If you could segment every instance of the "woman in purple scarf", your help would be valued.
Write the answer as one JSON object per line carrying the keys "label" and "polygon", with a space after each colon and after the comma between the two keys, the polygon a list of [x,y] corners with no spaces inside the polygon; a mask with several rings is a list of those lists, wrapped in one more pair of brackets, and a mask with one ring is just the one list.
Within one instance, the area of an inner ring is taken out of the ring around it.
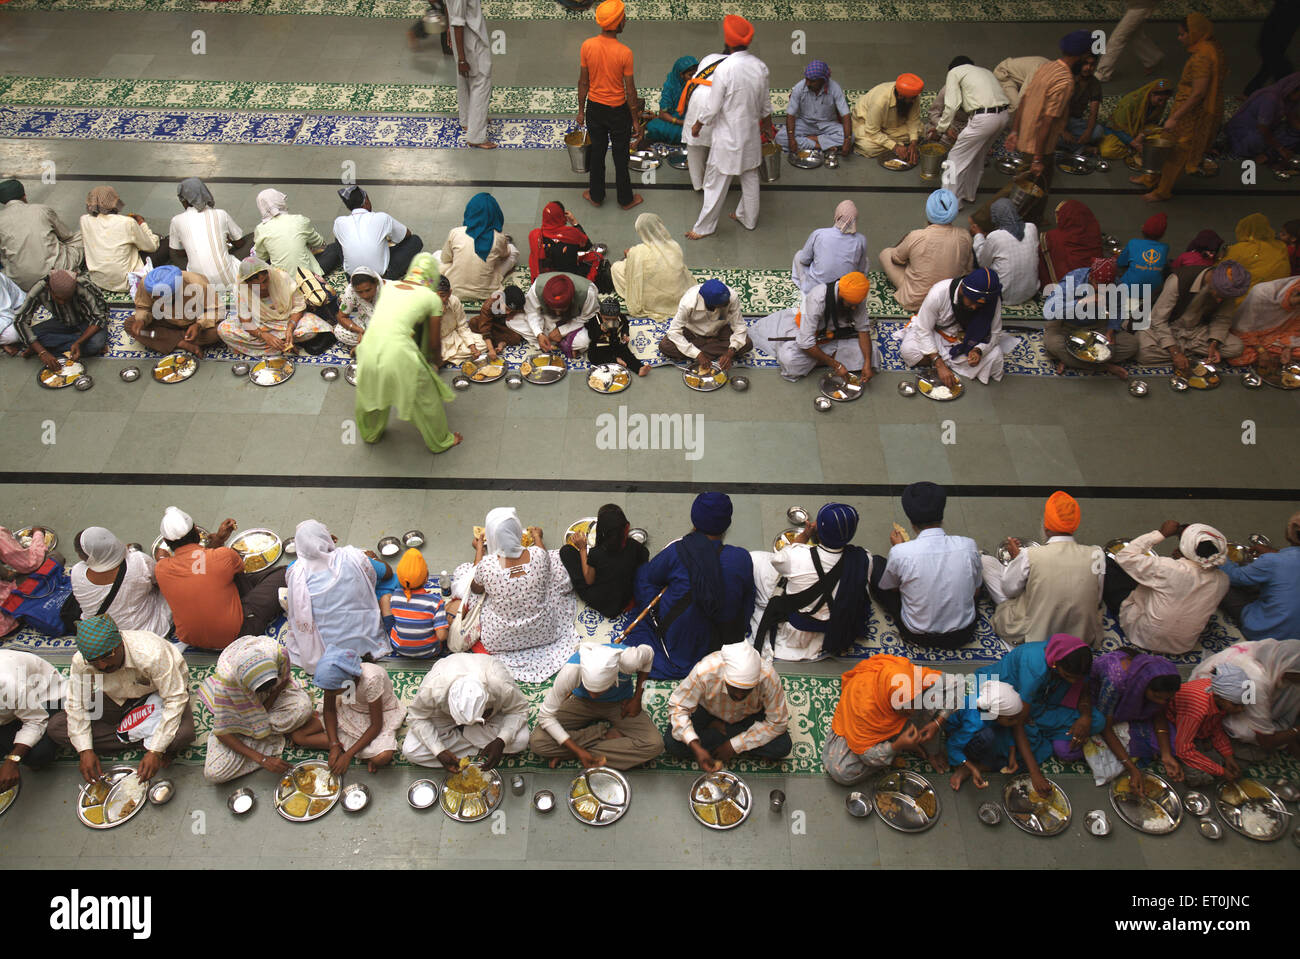
{"label": "woman in purple scarf", "polygon": [[[1130,775],[1134,790],[1141,790],[1141,776],[1136,759],[1148,760],[1159,756],[1166,762],[1173,758],[1172,731],[1164,711],[1182,684],[1175,665],[1163,657],[1147,654],[1129,646],[1094,658],[1090,676],[1094,707],[1106,718],[1102,736],[1108,746]],[[1127,746],[1114,728],[1127,723]]]}

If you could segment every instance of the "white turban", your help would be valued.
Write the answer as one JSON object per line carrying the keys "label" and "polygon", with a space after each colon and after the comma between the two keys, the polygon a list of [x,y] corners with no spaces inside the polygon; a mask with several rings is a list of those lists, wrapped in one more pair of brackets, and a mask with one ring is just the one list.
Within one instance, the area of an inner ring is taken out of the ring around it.
{"label": "white turban", "polygon": [[[1182,556],[1206,569],[1212,569],[1222,565],[1226,559],[1227,541],[1223,534],[1216,529],[1204,524],[1190,524],[1184,529],[1179,541],[1179,550]],[[1206,558],[1197,554],[1197,547],[1203,542],[1212,542],[1217,552]]]}
{"label": "white turban", "polygon": [[90,527],[81,532],[79,544],[81,549],[86,555],[86,565],[89,570],[96,572],[103,572],[114,569],[122,562],[126,552],[125,546],[111,531],[101,527]]}
{"label": "white turban", "polygon": [[1002,716],[1012,716],[1017,714],[1023,709],[1023,702],[1017,691],[1009,683],[993,680],[985,683],[980,689],[976,704],[981,712],[990,714],[995,718]]}
{"label": "white turban", "polygon": [[174,541],[183,538],[194,528],[194,523],[191,517],[177,507],[169,506],[165,511],[160,526],[160,532],[165,539]]}
{"label": "white turban", "polygon": [[589,643],[583,645],[579,652],[579,661],[581,684],[589,693],[598,694],[610,689],[617,681],[620,661],[623,649],[606,644],[595,644]]}
{"label": "white turban", "polygon": [[756,648],[750,643],[742,641],[738,643],[723,645],[720,651],[723,656],[725,681],[732,686],[745,689],[753,688],[758,684],[761,672],[761,658]]}
{"label": "white turban", "polygon": [[463,675],[452,682],[448,691],[448,710],[457,726],[475,725],[484,721],[484,712],[487,702],[487,693],[483,686],[474,678]]}

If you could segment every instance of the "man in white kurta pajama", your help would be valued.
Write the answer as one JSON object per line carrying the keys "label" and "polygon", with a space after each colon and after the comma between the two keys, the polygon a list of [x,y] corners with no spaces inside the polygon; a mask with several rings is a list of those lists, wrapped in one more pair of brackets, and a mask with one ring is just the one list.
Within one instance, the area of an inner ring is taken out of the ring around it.
{"label": "man in white kurta pajama", "polygon": [[490,149],[496,145],[488,139],[487,118],[491,89],[491,70],[492,60],[489,36],[480,0],[446,0],[450,38],[458,63],[457,85],[459,121],[471,146]]}
{"label": "man in white kurta pajama", "polygon": [[403,756],[411,762],[423,766],[443,765],[447,769],[457,768],[459,758],[483,753],[489,759],[521,752],[527,747],[529,735],[528,717],[529,705],[508,671],[495,656],[458,652],[439,659],[426,675],[407,712],[408,731],[402,746]]}
{"label": "man in white kurta pajama", "polygon": [[[961,280],[942,280],[933,285],[917,313],[904,328],[893,334],[900,342],[900,356],[909,367],[933,363],[941,381],[948,386],[953,374],[987,383],[990,379],[999,380],[1003,377],[1005,353],[1018,341],[1002,332],[1001,317],[1000,284],[994,271],[980,268]],[[952,350],[960,345],[964,346],[967,333],[957,318],[955,308],[956,299],[965,297],[963,304],[967,310],[982,307],[991,299],[996,299],[989,333],[962,355],[954,356]],[[968,287],[984,297],[984,303],[976,302],[967,292]]]}
{"label": "man in white kurta pajama", "polygon": [[782,377],[793,383],[821,365],[829,368],[842,377],[851,371],[862,371],[863,381],[872,377],[871,319],[867,307],[868,279],[861,273],[849,273],[834,283],[817,285],[803,295],[800,308],[790,308],[767,316],[757,322],[751,334],[755,346],[777,359]]}
{"label": "man in white kurta pajama", "polygon": [[704,200],[699,218],[687,236],[691,239],[703,238],[716,232],[721,209],[734,176],[740,175],[742,199],[732,217],[749,230],[756,229],[759,210],[759,167],[762,160],[760,126],[775,138],[775,130],[772,126],[768,68],[761,60],[749,53],[747,47],[753,35],[753,27],[743,18],[730,15],[724,19],[724,30],[731,53],[714,73],[710,102],[692,128],[693,135],[707,127],[712,127],[712,140],[704,181]]}
{"label": "man in white kurta pajama", "polygon": [[695,192],[702,192],[708,156],[712,140],[712,131],[710,127],[701,126],[698,134],[694,133],[693,128],[703,112],[707,109],[712,97],[712,76],[718,65],[727,58],[728,53],[711,53],[702,57],[694,77],[687,83],[689,92],[683,125],[682,140],[687,149],[688,169]]}

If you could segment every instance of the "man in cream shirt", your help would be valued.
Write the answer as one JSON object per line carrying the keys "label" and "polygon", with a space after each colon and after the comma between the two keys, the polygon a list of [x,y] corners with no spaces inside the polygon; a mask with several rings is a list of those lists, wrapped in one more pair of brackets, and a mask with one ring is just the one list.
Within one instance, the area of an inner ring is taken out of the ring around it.
{"label": "man in cream shirt", "polygon": [[4,758],[0,765],[0,795],[19,784],[22,766],[40,770],[54,760],[55,746],[48,733],[51,709],[57,711],[64,697],[65,684],[62,675],[46,660],[30,653],[13,650],[0,650],[0,753]]}
{"label": "man in cream shirt", "polygon": [[482,754],[487,768],[495,767],[503,755],[520,753],[528,746],[529,734],[528,717],[529,705],[507,669],[493,656],[469,653],[455,653],[438,660],[427,674],[407,711],[407,734],[402,745],[402,755],[411,762],[423,766],[441,765],[449,771],[458,771],[459,758]]}

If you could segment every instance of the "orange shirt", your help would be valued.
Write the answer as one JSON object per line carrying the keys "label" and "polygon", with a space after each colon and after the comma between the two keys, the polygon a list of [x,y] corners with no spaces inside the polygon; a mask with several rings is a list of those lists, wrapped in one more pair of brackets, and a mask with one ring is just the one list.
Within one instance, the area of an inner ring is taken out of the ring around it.
{"label": "orange shirt", "polygon": [[155,573],[159,588],[171,608],[177,637],[186,644],[208,649],[223,649],[240,636],[244,618],[240,595],[234,583],[234,576],[243,571],[242,559],[236,551],[226,547],[206,549],[195,543],[179,548],[176,554],[157,563]]}
{"label": "orange shirt", "polygon": [[621,106],[627,102],[623,78],[633,76],[633,54],[630,48],[616,39],[602,34],[583,41],[580,52],[580,65],[588,70],[589,78],[588,100],[612,107]]}

